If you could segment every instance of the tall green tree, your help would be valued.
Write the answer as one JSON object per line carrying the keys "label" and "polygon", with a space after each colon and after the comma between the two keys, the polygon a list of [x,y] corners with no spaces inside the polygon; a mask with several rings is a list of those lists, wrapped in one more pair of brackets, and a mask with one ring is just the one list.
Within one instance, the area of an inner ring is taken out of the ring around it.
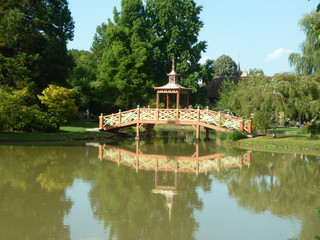
{"label": "tall green tree", "polygon": [[200,30],[203,24],[198,17],[202,7],[196,6],[195,1],[187,1],[183,0],[175,1],[156,1],[150,0],[144,5],[141,0],[122,0],[121,5],[121,11],[114,10],[114,17],[113,21],[109,20],[107,24],[103,24],[98,27],[91,50],[96,55],[99,66],[98,80],[95,84],[97,95],[101,96],[101,102],[110,107],[118,106],[126,108],[134,107],[138,104],[143,105],[149,104],[150,99],[154,97],[154,93],[152,87],[161,85],[167,83],[167,78],[166,74],[171,68],[172,57],[176,57],[177,71],[182,75],[181,83],[188,87],[192,87],[196,92],[198,89],[198,81],[201,76],[201,69],[198,62],[206,46],[206,42],[198,42],[197,38]]}
{"label": "tall green tree", "polygon": [[19,1],[11,0],[0,0],[0,80],[1,84],[15,88],[22,88],[26,86],[33,87],[39,91],[46,87],[48,83],[55,83],[64,84],[70,63],[67,53],[66,44],[68,40],[72,40],[74,24],[69,10],[67,0],[40,0],[36,1],[30,0]]}
{"label": "tall green tree", "polygon": [[[123,0],[121,4],[121,10],[119,13],[115,8],[114,15],[114,23],[110,20],[105,28],[104,39],[101,40],[104,49],[102,57],[102,63],[99,69],[99,79],[100,85],[96,86],[106,104],[127,108],[131,108],[137,104],[147,104],[152,91],[153,81],[153,76],[150,70],[149,61],[150,63],[150,51],[153,46],[149,43],[150,39],[148,35],[149,30],[146,23],[145,10],[144,6],[141,0]],[[101,44],[94,44],[93,47],[101,46]]]}
{"label": "tall green tree", "polygon": [[238,66],[234,60],[230,57],[226,55],[223,55],[219,57],[213,62],[213,66],[214,76],[219,77],[239,77],[241,74],[240,70],[238,67]]}
{"label": "tall green tree", "polygon": [[74,65],[68,76],[67,81],[70,87],[74,88],[77,95],[77,105],[81,111],[96,109],[93,107],[100,101],[96,98],[94,88],[94,83],[96,82],[97,72],[97,67],[96,56],[92,52],[79,50],[69,50],[68,53],[73,58]]}
{"label": "tall green tree", "polygon": [[193,88],[195,92],[198,88],[198,84],[200,68],[199,60],[200,60],[202,52],[206,51],[206,41],[198,41],[198,36],[201,29],[204,25],[199,16],[203,6],[199,6],[192,0],[148,0],[146,4],[148,19],[153,36],[153,60],[155,68],[156,83],[166,83],[165,71],[166,69],[170,70],[171,60],[173,56],[177,59],[177,70],[181,75],[181,81],[182,85]]}
{"label": "tall green tree", "polygon": [[314,31],[314,26],[320,22],[320,14],[314,11],[310,12],[312,13],[307,14],[300,20],[299,24],[301,28],[305,33],[306,37],[304,41],[301,45],[301,53],[293,53],[289,55],[289,61],[290,65],[294,67],[297,73],[306,74],[312,74],[320,72],[320,42],[319,33],[316,31]]}

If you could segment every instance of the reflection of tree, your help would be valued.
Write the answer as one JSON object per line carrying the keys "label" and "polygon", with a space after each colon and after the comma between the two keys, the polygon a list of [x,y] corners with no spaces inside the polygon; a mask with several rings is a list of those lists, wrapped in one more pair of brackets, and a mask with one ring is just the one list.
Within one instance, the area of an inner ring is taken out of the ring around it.
{"label": "reflection of tree", "polygon": [[250,209],[257,213],[263,212],[267,210],[280,217],[294,217],[299,219],[302,224],[302,229],[300,233],[299,239],[312,239],[318,233],[320,221],[315,214],[315,208],[320,205],[320,200],[316,193],[319,186],[320,178],[319,169],[320,171],[320,164],[319,159],[310,156],[306,157],[299,155],[277,154],[258,152],[251,155],[254,162],[250,167],[240,171],[236,170],[220,172],[219,174],[214,174],[217,178],[225,180],[228,184],[230,195],[236,198],[240,206]]}
{"label": "reflection of tree", "polygon": [[69,239],[69,228],[63,225],[64,217],[71,207],[71,202],[65,198],[65,188],[73,183],[73,173],[77,159],[75,154],[79,154],[77,149],[73,148],[47,147],[29,147],[14,146],[10,147],[0,147],[0,225],[0,239],[29,239],[38,240],[49,239]]}
{"label": "reflection of tree", "polygon": [[[210,185],[210,179],[204,175],[178,175],[179,184],[178,188],[179,194],[174,197],[171,219],[169,219],[169,213],[165,205],[165,196],[151,193],[154,186],[154,172],[141,171],[137,173],[134,169],[127,168],[122,166],[117,167],[114,163],[103,161],[95,168],[94,173],[96,179],[95,184],[92,189],[90,196],[92,207],[97,218],[104,221],[106,227],[110,227],[110,238],[116,236],[118,240],[127,239],[194,239],[193,235],[197,228],[197,223],[193,216],[193,210],[202,208],[202,203],[199,199],[196,192],[196,187]],[[91,167],[90,171],[94,171]]]}

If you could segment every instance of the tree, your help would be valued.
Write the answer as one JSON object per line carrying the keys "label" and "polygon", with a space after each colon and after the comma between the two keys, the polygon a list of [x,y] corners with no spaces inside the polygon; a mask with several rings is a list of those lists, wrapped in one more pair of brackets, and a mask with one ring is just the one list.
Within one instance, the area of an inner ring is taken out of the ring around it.
{"label": "tree", "polygon": [[299,24],[301,28],[305,33],[306,37],[305,41],[301,45],[301,53],[293,53],[289,55],[289,61],[290,65],[294,67],[296,72],[302,74],[310,74],[319,73],[320,69],[320,42],[319,33],[313,29],[314,25],[320,22],[320,17],[319,13],[313,12],[307,14],[300,20]]}
{"label": "tree", "polygon": [[70,60],[67,55],[66,42],[73,39],[73,30],[74,26],[68,6],[67,0],[41,0],[37,1],[27,0],[23,1],[7,0],[0,0],[0,80],[2,84],[10,87],[17,88],[31,87],[38,91],[43,89],[49,83],[57,83],[64,84],[68,70],[70,66]]}
{"label": "tree", "polygon": [[38,97],[42,103],[48,108],[48,112],[50,113],[52,117],[54,122],[56,123],[57,129],[59,129],[60,125],[64,123],[71,118],[77,113],[77,107],[75,104],[75,93],[73,89],[69,89],[53,85],[49,85],[47,88],[42,91],[42,95],[38,95]]}
{"label": "tree", "polygon": [[264,71],[262,69],[254,68],[253,69],[249,69],[249,71],[248,75],[251,76],[255,76],[260,75],[264,76]]}
{"label": "tree", "polygon": [[28,90],[29,89],[26,89],[10,91],[0,88],[0,129],[8,129],[12,131],[12,130],[17,129],[17,126],[19,122],[19,116],[21,116],[26,107],[26,100],[29,96],[30,94]]}
{"label": "tree", "polygon": [[223,55],[219,57],[213,62],[213,66],[214,76],[219,77],[239,77],[241,74],[240,70],[237,65],[232,59],[232,58],[226,55]]}
{"label": "tree", "polygon": [[149,0],[146,5],[149,19],[151,25],[150,27],[153,31],[153,60],[156,67],[155,71],[158,83],[164,83],[162,79],[166,79],[163,71],[170,68],[172,56],[177,57],[177,70],[182,76],[181,81],[182,85],[193,88],[194,91],[197,91],[200,68],[199,61],[201,57],[201,53],[205,51],[206,47],[206,42],[202,41],[198,42],[198,36],[200,31],[203,26],[203,22],[200,20],[199,15],[202,9],[202,6],[197,6],[193,0],[179,0],[175,1],[159,0]]}
{"label": "tree", "polygon": [[278,123],[281,119],[279,114],[282,113],[287,117],[301,121],[303,119],[308,121],[313,118],[317,117],[320,111],[320,75],[307,76],[303,76],[295,74],[276,74],[273,78],[262,76],[251,76],[246,79],[241,81],[236,85],[226,85],[221,94],[221,97],[218,103],[219,109],[229,109],[237,115],[242,116],[246,118],[250,118],[254,116],[254,124],[257,129],[265,130],[269,128],[271,123],[271,119],[275,119]]}
{"label": "tree", "polygon": [[92,52],[75,50],[70,50],[68,53],[72,58],[74,62],[74,66],[71,71],[68,77],[67,81],[70,87],[74,88],[77,95],[77,105],[81,111],[86,111],[84,110],[91,109],[89,110],[95,109],[95,105],[97,105],[99,101],[95,96],[95,92],[93,87],[97,77],[97,64],[95,56]]}
{"label": "tree", "polygon": [[[182,76],[181,83],[188,87],[192,87],[195,91],[199,90],[198,81],[201,76],[199,61],[202,53],[206,47],[205,42],[198,42],[197,38],[200,30],[203,24],[198,17],[202,7],[197,7],[194,1],[155,1],[151,0],[147,1],[145,7],[141,0],[122,0],[121,5],[121,11],[114,10],[114,18],[113,22],[109,19],[107,24],[103,24],[97,28],[97,32],[91,49],[97,57],[102,59],[99,69],[98,81],[95,84],[98,95],[101,96],[101,101],[110,107],[115,106],[129,108],[138,105],[147,105],[154,94],[152,87],[161,85],[167,82],[166,71],[170,71],[172,58],[174,55],[177,63],[177,70]],[[103,49],[103,55],[99,54],[100,49]]]}
{"label": "tree", "polygon": [[130,108],[139,104],[147,104],[152,92],[153,80],[153,75],[150,66],[150,54],[152,47],[149,42],[150,37],[148,34],[149,31],[146,24],[145,9],[141,0],[123,0],[121,4],[122,7],[121,12],[114,11],[115,19],[114,23],[109,20],[106,27],[101,26],[100,30],[106,29],[101,40],[97,37],[92,49],[103,48],[102,62],[99,68],[97,91],[105,105],[115,105],[119,107]]}
{"label": "tree", "polygon": [[202,81],[205,83],[209,83],[213,78],[214,71],[213,66],[214,60],[208,59],[205,63],[201,65],[201,71]]}

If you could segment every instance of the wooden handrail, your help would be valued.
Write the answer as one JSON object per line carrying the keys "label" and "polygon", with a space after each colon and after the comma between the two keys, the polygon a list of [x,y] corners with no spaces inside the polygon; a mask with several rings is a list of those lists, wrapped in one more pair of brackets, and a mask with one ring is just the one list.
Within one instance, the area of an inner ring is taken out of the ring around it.
{"label": "wooden handrail", "polygon": [[[251,133],[252,129],[251,121],[241,118],[218,112],[212,110],[204,109],[206,110],[198,109],[169,109],[147,108],[135,108],[137,109],[128,110],[123,112],[119,111],[118,113],[104,116],[100,117],[99,124],[100,129],[105,129],[109,127],[114,128],[123,126],[124,124],[129,125],[135,124],[140,122],[144,123],[157,124],[165,123],[170,121],[170,123],[185,124],[197,125],[206,124],[205,126],[210,128],[210,124],[213,128],[217,128],[233,130],[244,131]],[[102,126],[100,125],[102,120]]]}

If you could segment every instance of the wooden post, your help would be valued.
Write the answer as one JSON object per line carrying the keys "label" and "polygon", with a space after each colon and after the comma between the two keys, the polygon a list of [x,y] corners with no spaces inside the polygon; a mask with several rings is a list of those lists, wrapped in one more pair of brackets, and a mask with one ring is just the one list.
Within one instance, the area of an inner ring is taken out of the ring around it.
{"label": "wooden post", "polygon": [[157,107],[156,112],[156,120],[159,121],[159,109]]}
{"label": "wooden post", "polygon": [[137,118],[136,131],[136,135],[135,140],[138,141],[140,140],[140,122],[139,124],[140,116],[140,109],[138,104],[137,111]]}
{"label": "wooden post", "polygon": [[117,157],[118,166],[120,166],[121,158],[121,152],[118,148],[118,157],[117,155],[118,159]]}
{"label": "wooden post", "polygon": [[101,161],[103,158],[103,145],[99,145],[99,160]]}
{"label": "wooden post", "polygon": [[251,152],[247,152],[247,163],[250,164],[251,162]]}
{"label": "wooden post", "polygon": [[179,89],[176,97],[176,109],[179,109],[180,107],[180,92]]}
{"label": "wooden post", "polygon": [[240,155],[239,158],[239,163],[242,167],[243,163],[243,155]]}
{"label": "wooden post", "polygon": [[200,142],[200,124],[199,126],[200,120],[200,108],[198,105],[197,114],[197,120],[198,122],[196,126],[196,137],[195,142],[198,143]]}
{"label": "wooden post", "polygon": [[101,129],[102,131],[103,127],[103,115],[101,112],[101,115],[99,117],[99,129]]}
{"label": "wooden post", "polygon": [[218,116],[218,127],[221,127],[221,113],[219,111]]}
{"label": "wooden post", "polygon": [[156,98],[157,96],[156,103],[156,107],[158,110],[159,107],[160,95],[159,91],[157,91],[157,95]]}
{"label": "wooden post", "polygon": [[170,107],[170,96],[167,92],[166,99],[166,108],[169,109]]}
{"label": "wooden post", "polygon": [[198,143],[200,142],[200,126],[198,123],[196,126],[196,135],[195,142]]}
{"label": "wooden post", "polygon": [[119,109],[119,115],[118,119],[119,123],[117,124],[121,124],[121,109]]}
{"label": "wooden post", "polygon": [[136,135],[135,140],[138,141],[140,140],[140,123],[137,123],[136,126]]}
{"label": "wooden post", "polygon": [[241,120],[240,121],[239,130],[240,132],[244,132],[244,123],[243,119]]}
{"label": "wooden post", "polygon": [[248,133],[252,133],[252,121],[250,120],[248,120],[247,125],[247,129]]}

